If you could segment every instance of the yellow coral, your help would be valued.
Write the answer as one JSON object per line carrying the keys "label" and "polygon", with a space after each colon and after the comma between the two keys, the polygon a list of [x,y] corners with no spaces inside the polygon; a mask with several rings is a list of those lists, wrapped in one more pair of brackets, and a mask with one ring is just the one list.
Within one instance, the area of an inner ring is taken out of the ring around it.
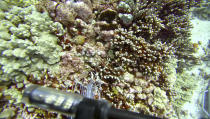
{"label": "yellow coral", "polygon": [[22,6],[25,7],[30,5],[34,5],[39,4],[37,3],[41,0],[6,0],[4,1],[10,4],[13,4],[18,6]]}

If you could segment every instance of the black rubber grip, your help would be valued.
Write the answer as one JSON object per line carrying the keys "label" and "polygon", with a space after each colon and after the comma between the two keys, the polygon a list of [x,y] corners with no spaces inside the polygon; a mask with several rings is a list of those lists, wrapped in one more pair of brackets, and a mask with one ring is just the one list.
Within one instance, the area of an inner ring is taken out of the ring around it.
{"label": "black rubber grip", "polygon": [[85,98],[78,104],[77,109],[76,115],[75,119],[108,119],[107,117],[108,113],[107,115],[109,108],[110,110],[111,105],[106,101],[101,100],[97,100],[86,98]]}
{"label": "black rubber grip", "polygon": [[125,110],[118,109],[112,108],[110,108],[108,112],[108,119],[160,119],[160,118],[148,115],[146,115],[139,113],[129,111]]}

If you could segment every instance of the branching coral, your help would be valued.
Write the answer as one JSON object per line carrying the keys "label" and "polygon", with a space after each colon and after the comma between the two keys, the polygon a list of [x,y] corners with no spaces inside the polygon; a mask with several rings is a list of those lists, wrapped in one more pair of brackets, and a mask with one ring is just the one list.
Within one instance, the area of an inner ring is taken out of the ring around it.
{"label": "branching coral", "polygon": [[117,35],[111,40],[111,47],[114,52],[115,58],[114,56],[115,61],[119,63],[121,66],[125,66],[128,69],[134,69],[132,70],[128,70],[133,73],[138,72],[142,72],[147,75],[152,74],[158,75],[162,72],[163,68],[162,64],[166,59],[170,59],[173,55],[173,48],[164,44],[159,41],[157,41],[153,44],[151,44],[147,43],[144,39],[140,37],[136,37],[132,32],[128,32],[128,34],[126,29],[118,29],[120,30],[115,30]]}

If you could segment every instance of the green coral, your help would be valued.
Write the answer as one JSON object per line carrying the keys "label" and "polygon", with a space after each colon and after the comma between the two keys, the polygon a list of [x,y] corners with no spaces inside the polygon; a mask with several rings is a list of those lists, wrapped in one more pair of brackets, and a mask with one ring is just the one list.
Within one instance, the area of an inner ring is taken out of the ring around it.
{"label": "green coral", "polygon": [[[0,61],[1,70],[0,74],[1,80],[12,80],[17,82],[27,78],[25,77],[32,74],[34,78],[39,79],[43,74],[43,72],[48,70],[52,72],[57,72],[59,67],[58,63],[62,54],[62,48],[58,44],[58,40],[57,36],[60,36],[64,34],[64,31],[62,25],[56,22],[51,21],[51,20],[47,13],[41,13],[37,12],[34,6],[30,6],[25,8],[14,6],[12,9],[5,13],[6,15],[5,19],[1,20],[0,27],[0,50],[1,54]],[[55,34],[57,35],[52,35]]]}
{"label": "green coral", "polygon": [[3,11],[1,9],[0,12],[0,20],[3,19],[4,19],[5,15]]}
{"label": "green coral", "polygon": [[24,7],[26,6],[38,4],[40,0],[4,0],[5,2],[11,5],[14,5]]}
{"label": "green coral", "polygon": [[173,106],[178,114],[179,114],[182,108],[182,107],[185,103],[190,101],[192,96],[193,92],[197,86],[198,79],[197,81],[196,78],[188,73],[186,72],[184,72],[179,75],[177,75],[177,78],[172,90],[173,99],[172,104],[173,102]]}
{"label": "green coral", "polygon": [[165,91],[160,89],[159,87],[158,87],[154,89],[154,100],[152,104],[152,108],[156,108],[161,110],[164,112],[161,113],[165,114],[167,113],[163,111],[167,111],[167,109],[166,108],[169,103],[169,101]]}
{"label": "green coral", "polygon": [[0,118],[4,118],[2,119],[6,118],[9,119],[13,117],[14,115],[15,117],[15,110],[13,109],[5,109],[4,111],[0,113]]}
{"label": "green coral", "polygon": [[4,91],[4,95],[9,96],[11,96],[12,99],[8,101],[12,104],[13,103],[17,104],[21,103],[22,98],[22,94],[19,90],[18,92],[18,89],[17,89],[13,87],[14,88],[7,89]]}
{"label": "green coral", "polygon": [[7,2],[6,2],[2,0],[0,2],[0,10],[5,11],[7,11],[10,7]]}

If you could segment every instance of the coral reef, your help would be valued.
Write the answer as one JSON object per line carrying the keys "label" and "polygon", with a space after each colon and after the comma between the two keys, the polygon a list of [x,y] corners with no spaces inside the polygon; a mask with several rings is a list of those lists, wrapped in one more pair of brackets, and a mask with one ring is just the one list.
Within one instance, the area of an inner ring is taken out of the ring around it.
{"label": "coral reef", "polygon": [[1,80],[12,80],[16,81],[26,79],[26,75],[31,75],[35,78],[41,78],[43,71],[51,70],[52,71],[56,71],[56,68],[58,68],[58,63],[60,59],[61,54],[62,56],[61,47],[57,45],[58,40],[56,36],[49,33],[57,33],[58,36],[62,35],[64,30],[62,29],[62,25],[58,23],[53,23],[47,15],[46,13],[41,14],[41,13],[36,12],[34,7],[28,7],[23,9],[18,7],[14,6],[11,10],[5,13],[5,20],[1,20],[1,37],[0,35],[1,41],[1,62],[0,60],[1,68]]}
{"label": "coral reef", "polygon": [[172,101],[174,108],[175,108],[178,115],[179,117],[181,113],[181,108],[183,104],[187,101],[190,101],[191,97],[193,93],[193,91],[196,87],[197,85],[196,81],[196,77],[195,76],[191,76],[191,75],[185,72],[181,73],[183,74],[178,75],[175,83],[172,90],[173,102]]}
{"label": "coral reef", "polygon": [[111,47],[114,52],[114,56],[115,62],[119,64],[121,66],[125,66],[129,71],[130,72],[134,73],[139,72],[143,72],[141,73],[149,75],[151,74],[158,75],[162,72],[163,68],[162,63],[163,63],[167,60],[169,60],[172,56],[173,58],[173,48],[172,46],[168,46],[160,41],[156,41],[154,44],[150,44],[140,37],[136,37],[132,32],[128,32],[128,34],[126,29],[118,29],[114,32],[118,35],[115,35],[113,39],[110,40]]}
{"label": "coral reef", "polygon": [[41,0],[4,0],[0,2],[5,3],[6,3],[10,5],[16,5],[14,6],[24,7],[32,5],[39,4],[37,3]]}
{"label": "coral reef", "polygon": [[[0,28],[0,37],[1,41],[0,45],[1,57],[1,75],[2,79],[15,81],[21,76],[28,80],[10,85],[10,88],[17,88],[19,92],[24,88],[26,84],[34,83],[51,87],[69,92],[71,91],[82,94],[90,98],[98,99],[102,98],[111,102],[114,107],[139,112],[156,116],[163,118],[175,118],[179,116],[179,110],[184,103],[188,101],[190,91],[194,85],[195,80],[188,76],[183,76],[177,77],[178,73],[183,73],[184,67],[190,66],[196,62],[200,62],[199,58],[192,55],[193,51],[195,45],[191,44],[189,38],[191,25],[189,21],[190,8],[200,3],[200,1],[182,0],[153,0],[149,1],[143,0],[108,0],[102,1],[80,0],[76,1],[70,0],[44,0],[36,4],[37,11],[33,6],[22,8],[15,6],[1,9],[10,9],[6,12],[0,12],[1,25]],[[37,109],[31,109],[26,106],[22,106],[16,104],[9,106],[11,110],[17,105],[21,110],[18,115],[31,116],[32,113],[40,115],[37,117],[49,118],[61,116],[56,114]],[[15,97],[15,94],[11,94],[9,87],[4,93],[5,96],[12,95],[10,100],[16,100],[20,97]],[[192,62],[187,64],[183,60]]]}
{"label": "coral reef", "polygon": [[[1,92],[3,92],[4,97],[1,97],[1,100],[5,100],[9,99],[10,101],[0,108],[2,109],[9,109],[2,112],[6,112],[15,110],[16,113],[18,108],[23,109],[17,114],[21,114],[24,109],[20,104],[21,97],[22,93],[22,89],[28,84],[30,79],[37,80],[41,80],[45,75],[47,73],[54,75],[59,71],[59,63],[61,55],[63,54],[61,46],[58,45],[58,37],[64,34],[65,31],[60,23],[56,22],[53,22],[47,13],[41,13],[37,12],[35,6],[30,6],[23,8],[15,6],[10,6],[8,10],[2,13],[4,17],[1,17],[0,28],[0,50],[1,54],[0,59],[0,80],[1,86],[5,85],[11,88],[5,88],[1,87]],[[11,111],[11,115],[6,115],[9,117],[10,116],[14,117],[14,115]],[[13,106],[16,105],[16,108]]]}

